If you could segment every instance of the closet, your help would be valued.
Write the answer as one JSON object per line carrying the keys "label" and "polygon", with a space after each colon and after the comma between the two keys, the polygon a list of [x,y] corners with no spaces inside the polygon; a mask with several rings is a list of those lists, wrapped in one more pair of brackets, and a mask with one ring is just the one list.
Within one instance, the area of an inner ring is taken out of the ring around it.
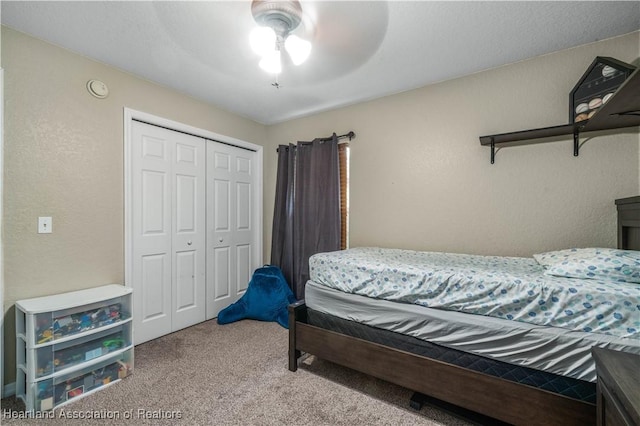
{"label": "closet", "polygon": [[128,253],[128,285],[133,288],[134,341],[138,344],[215,317],[220,310],[239,299],[245,291],[252,272],[260,263],[259,209],[255,201],[260,179],[255,151],[211,140],[183,132],[132,120],[130,124],[130,136],[128,152],[129,176],[129,206],[125,209],[130,223],[127,228]]}

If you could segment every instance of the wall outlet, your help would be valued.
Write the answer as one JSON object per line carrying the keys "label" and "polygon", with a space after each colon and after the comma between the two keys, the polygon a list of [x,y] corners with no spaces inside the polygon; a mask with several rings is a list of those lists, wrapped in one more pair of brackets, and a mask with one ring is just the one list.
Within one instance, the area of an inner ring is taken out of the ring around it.
{"label": "wall outlet", "polygon": [[52,233],[52,217],[39,217],[38,220],[38,233],[42,234],[45,233]]}

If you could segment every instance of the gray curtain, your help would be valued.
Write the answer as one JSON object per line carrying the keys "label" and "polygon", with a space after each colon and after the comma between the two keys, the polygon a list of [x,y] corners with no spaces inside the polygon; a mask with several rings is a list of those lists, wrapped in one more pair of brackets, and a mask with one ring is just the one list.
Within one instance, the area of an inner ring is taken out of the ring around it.
{"label": "gray curtain", "polygon": [[340,250],[340,186],[338,148],[338,140],[335,134],[330,140],[317,139],[311,142],[299,142],[297,146],[292,144],[278,146],[278,164],[273,224],[271,255],[271,264],[280,267],[297,299],[304,299],[304,286],[309,278],[308,258],[315,253]]}

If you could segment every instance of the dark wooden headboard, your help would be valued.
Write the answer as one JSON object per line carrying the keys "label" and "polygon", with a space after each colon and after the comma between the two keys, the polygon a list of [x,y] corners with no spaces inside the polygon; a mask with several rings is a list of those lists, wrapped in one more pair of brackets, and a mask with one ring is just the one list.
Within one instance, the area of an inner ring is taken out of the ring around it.
{"label": "dark wooden headboard", "polygon": [[618,215],[618,248],[630,250],[640,250],[640,196],[635,196],[616,200],[615,203],[617,207]]}

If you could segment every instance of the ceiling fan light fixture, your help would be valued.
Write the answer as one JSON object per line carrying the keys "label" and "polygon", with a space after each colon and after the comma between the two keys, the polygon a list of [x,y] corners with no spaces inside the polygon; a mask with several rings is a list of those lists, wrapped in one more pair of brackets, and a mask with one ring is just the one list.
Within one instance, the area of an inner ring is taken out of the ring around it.
{"label": "ceiling fan light fixture", "polygon": [[285,39],[285,48],[287,52],[290,56],[292,61],[296,66],[302,64],[309,57],[311,50],[312,46],[310,42],[299,37],[295,35],[291,35]]}
{"label": "ceiling fan light fixture", "polygon": [[261,26],[253,29],[250,34],[250,44],[255,53],[264,56],[275,50],[277,37],[275,32],[272,28],[268,27]]}
{"label": "ceiling fan light fixture", "polygon": [[259,64],[261,68],[270,73],[279,74],[282,69],[280,58],[282,47],[287,52],[295,65],[300,65],[309,57],[312,43],[290,33],[298,27],[302,20],[302,9],[298,0],[253,0],[251,4],[251,13],[259,27],[253,30],[250,36],[251,45],[254,51],[261,55],[262,59]]}

